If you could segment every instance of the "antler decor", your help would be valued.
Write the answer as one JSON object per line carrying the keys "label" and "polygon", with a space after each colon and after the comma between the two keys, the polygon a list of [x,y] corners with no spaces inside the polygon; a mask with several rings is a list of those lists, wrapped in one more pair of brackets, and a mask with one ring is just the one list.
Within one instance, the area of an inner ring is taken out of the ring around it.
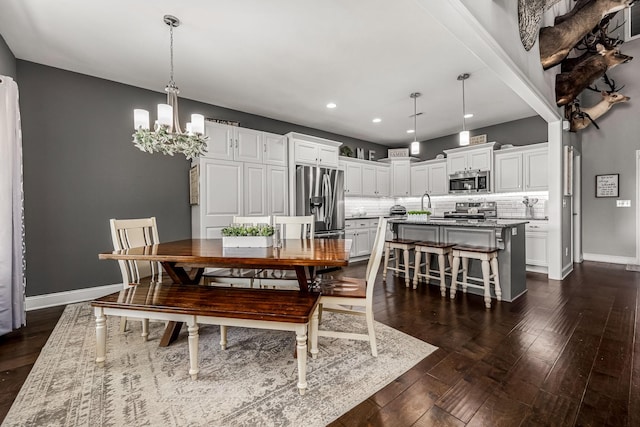
{"label": "antler decor", "polygon": [[[627,102],[631,99],[619,92],[621,88],[616,88],[616,82],[608,76],[607,72],[616,66],[631,61],[632,57],[621,52],[619,46],[624,42],[618,37],[610,36],[622,25],[618,25],[612,30],[608,30],[613,18],[620,11],[633,5],[636,0],[575,0],[575,6],[567,13],[555,18],[553,26],[540,29],[539,36],[541,64],[545,70],[561,63],[561,72],[556,75],[556,102],[558,106],[565,106],[565,116],[571,123],[570,130],[574,132],[585,128],[592,124],[599,129],[596,120],[608,111],[614,104]],[[577,97],[586,89],[601,92],[602,100],[591,107],[581,108]],[[609,86],[609,90],[603,91],[594,83],[601,79]],[[566,58],[572,50],[578,53],[574,57]]]}

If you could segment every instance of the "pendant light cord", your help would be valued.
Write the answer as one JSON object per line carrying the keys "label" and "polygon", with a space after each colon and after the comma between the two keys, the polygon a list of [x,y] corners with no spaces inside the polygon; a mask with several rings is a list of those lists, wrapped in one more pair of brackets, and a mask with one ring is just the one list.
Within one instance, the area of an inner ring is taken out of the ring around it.
{"label": "pendant light cord", "polygon": [[465,79],[462,79],[462,101],[463,121],[463,126],[462,130],[465,131],[466,131],[466,125],[465,127],[466,122],[465,117],[466,113],[465,102]]}

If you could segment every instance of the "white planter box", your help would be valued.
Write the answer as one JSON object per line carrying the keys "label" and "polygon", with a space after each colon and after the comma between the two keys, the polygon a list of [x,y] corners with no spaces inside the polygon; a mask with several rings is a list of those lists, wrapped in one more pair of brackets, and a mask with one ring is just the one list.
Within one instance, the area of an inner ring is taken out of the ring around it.
{"label": "white planter box", "polygon": [[407,221],[422,222],[428,222],[429,218],[429,215],[423,214],[408,214],[407,217]]}
{"label": "white planter box", "polygon": [[273,236],[223,236],[223,247],[269,247],[273,246]]}

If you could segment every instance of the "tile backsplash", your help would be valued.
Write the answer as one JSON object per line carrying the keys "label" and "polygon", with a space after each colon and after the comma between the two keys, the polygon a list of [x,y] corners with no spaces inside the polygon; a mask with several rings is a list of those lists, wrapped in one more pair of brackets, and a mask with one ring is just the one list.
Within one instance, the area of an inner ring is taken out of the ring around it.
{"label": "tile backsplash", "polygon": [[[534,218],[547,218],[547,212],[548,192],[533,192],[527,193],[490,194],[472,197],[459,195],[453,196],[433,196],[431,212],[435,216],[443,216],[445,212],[454,211],[456,202],[467,201],[497,201],[497,211],[498,217],[507,218],[526,218],[526,208],[523,202],[523,197],[527,195],[530,199],[537,198],[538,202],[533,207]],[[421,206],[421,197],[379,198],[354,197],[345,197],[345,214],[347,218],[360,216],[360,212],[364,212],[366,216],[388,215],[391,207],[396,204],[403,205],[408,210],[419,210]],[[425,198],[425,207],[428,199]]]}

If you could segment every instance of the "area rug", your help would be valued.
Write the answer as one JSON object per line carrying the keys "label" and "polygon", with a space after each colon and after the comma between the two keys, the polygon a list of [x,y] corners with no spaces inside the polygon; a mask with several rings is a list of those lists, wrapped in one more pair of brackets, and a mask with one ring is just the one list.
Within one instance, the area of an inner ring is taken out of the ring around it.
{"label": "area rug", "polygon": [[[120,333],[118,317],[109,317],[107,323],[107,359],[104,369],[95,364],[95,320],[89,303],[68,305],[1,426],[325,426],[402,374],[437,348],[377,322],[375,328],[378,341],[378,358],[372,357],[367,342],[319,337],[319,358],[308,360],[307,393],[300,397],[297,388],[297,364],[294,358],[295,338],[293,333],[229,327],[227,350],[220,350],[219,326],[203,325],[200,329],[200,370],[198,380],[192,381],[188,374],[188,345],[184,329],[176,342],[164,349],[157,346],[165,325],[151,321],[149,341],[143,342],[140,336],[141,322],[131,321],[128,332]],[[333,327],[351,328],[363,320],[326,312],[322,320]]]}

